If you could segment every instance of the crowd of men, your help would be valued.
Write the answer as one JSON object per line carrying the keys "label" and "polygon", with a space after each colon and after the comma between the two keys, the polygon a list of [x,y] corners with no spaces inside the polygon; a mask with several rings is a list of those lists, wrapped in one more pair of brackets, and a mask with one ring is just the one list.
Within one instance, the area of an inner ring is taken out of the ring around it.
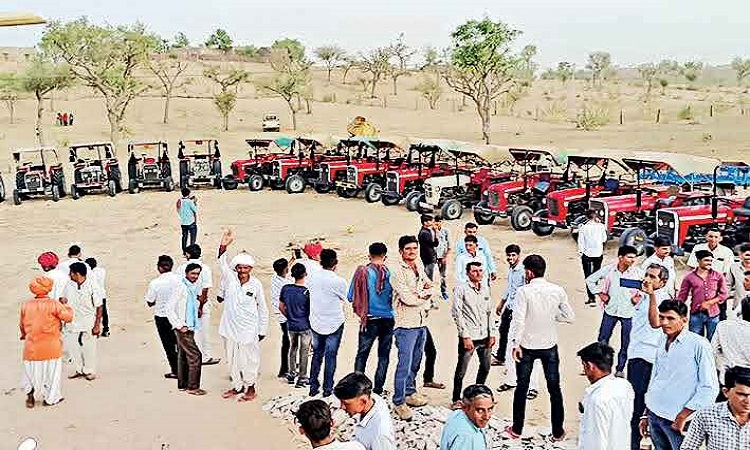
{"label": "crowd of men", "polygon": [[[463,236],[453,242],[439,217],[423,215],[418,233],[399,237],[396,261],[387,264],[388,246],[378,241],[368,247],[369,263],[356,268],[350,283],[337,273],[338,252],[311,241],[290,258],[274,260],[270,289],[270,308],[282,332],[279,378],[317,398],[304,403],[296,415],[301,430],[316,448],[395,449],[393,429],[385,400],[390,351],[395,340],[397,355],[391,397],[397,419],[411,421],[414,409],[428,404],[416,381],[424,358],[423,383],[424,388],[446,389],[434,379],[437,350],[429,321],[442,300],[448,300],[457,335],[457,352],[452,390],[452,408],[456,411],[445,424],[440,449],[490,448],[485,431],[495,403],[493,391],[485,385],[492,365],[505,366],[507,374],[497,392],[513,391],[513,421],[503,432],[504,439],[522,439],[527,402],[537,397],[539,366],[544,376],[551,406],[551,442],[566,439],[564,404],[559,372],[558,323],[572,323],[576,318],[565,289],[546,279],[547,263],[541,255],[523,255],[519,244],[505,247],[508,277],[501,290],[491,248],[474,223],[465,224]],[[584,374],[591,383],[580,404],[581,420],[579,449],[640,449],[641,437],[649,437],[657,450],[696,449],[705,442],[709,449],[750,449],[750,246],[740,247],[740,262],[734,262],[734,252],[721,246],[720,230],[708,230],[706,244],[695,248],[687,264],[694,269],[678,281],[669,241],[657,237],[654,253],[638,265],[636,248],[621,246],[613,263],[602,266],[607,234],[595,213],[589,213],[590,220],[580,229],[578,245],[586,281],[588,304],[602,307],[602,318],[596,342],[578,351]],[[80,249],[71,248],[71,264],[60,264],[46,253],[38,259],[47,276],[36,278],[29,287],[36,297],[24,305],[21,319],[28,401],[33,406],[35,392],[52,405],[61,399],[59,383],[61,349],[54,342],[54,333],[39,338],[39,329],[46,324],[65,322],[66,347],[75,362],[72,378],[95,379],[96,337],[100,335],[104,303],[103,282],[86,281],[91,268],[80,260]],[[156,326],[170,369],[164,377],[177,379],[179,389],[193,395],[207,394],[200,386],[202,365],[219,363],[210,350],[211,267],[201,261],[201,249],[193,240],[198,207],[185,191],[177,207],[183,229],[183,249],[187,262],[175,270],[172,258],[164,254],[157,259],[158,276],[149,285],[144,301],[153,309]],[[223,305],[219,328],[229,369],[230,386],[221,396],[243,402],[256,398],[261,342],[268,333],[269,315],[262,281],[252,275],[256,260],[243,250],[230,259],[226,254],[235,237],[230,230],[222,236],[217,255],[221,281],[215,299]],[[359,318],[358,348],[352,373],[334,383],[347,303]],[[329,406],[321,398],[338,398],[346,412],[361,417],[351,445],[334,441]],[[475,384],[463,389],[463,381],[474,353],[479,362]],[[367,360],[377,340],[377,364],[372,382],[367,376]],[[621,333],[618,357],[608,343],[618,323]]]}

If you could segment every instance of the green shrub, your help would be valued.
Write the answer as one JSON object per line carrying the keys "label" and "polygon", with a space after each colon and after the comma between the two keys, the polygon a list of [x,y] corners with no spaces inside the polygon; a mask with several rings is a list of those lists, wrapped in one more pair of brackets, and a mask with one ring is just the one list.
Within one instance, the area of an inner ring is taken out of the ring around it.
{"label": "green shrub", "polygon": [[609,123],[609,109],[601,105],[597,106],[595,105],[591,106],[587,105],[578,113],[576,120],[576,128],[586,131],[595,130]]}
{"label": "green shrub", "polygon": [[693,110],[691,106],[689,105],[680,110],[678,113],[678,119],[687,121],[691,121],[695,119],[695,115]]}

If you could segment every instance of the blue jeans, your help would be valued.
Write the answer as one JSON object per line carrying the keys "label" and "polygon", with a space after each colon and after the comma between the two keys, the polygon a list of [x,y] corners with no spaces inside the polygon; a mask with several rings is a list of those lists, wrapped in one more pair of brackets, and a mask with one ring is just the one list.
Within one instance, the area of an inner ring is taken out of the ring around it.
{"label": "blue jeans", "polygon": [[418,328],[396,328],[394,332],[396,346],[398,351],[398,358],[397,367],[395,373],[393,402],[396,407],[405,403],[406,397],[416,393],[415,379],[420,367],[427,334],[426,327],[420,327]]}
{"label": "blue jeans", "polygon": [[719,322],[719,316],[714,317],[710,317],[706,311],[700,311],[693,313],[691,313],[689,321],[689,329],[690,331],[705,337],[710,341]]}
{"label": "blue jeans", "polygon": [[368,357],[376,339],[378,340],[377,367],[374,379],[374,387],[373,391],[377,394],[382,394],[386,378],[389,362],[389,358],[393,339],[394,319],[390,318],[368,318],[365,329],[359,332],[358,350],[355,361],[354,370],[365,374]]}
{"label": "blue jeans", "polygon": [[644,359],[639,358],[629,359],[627,365],[627,379],[632,385],[634,392],[634,404],[633,415],[631,421],[631,450],[640,450],[641,437],[639,427],[640,419],[645,409],[645,395],[648,389],[653,365]]}
{"label": "blue jeans", "polygon": [[604,311],[597,341],[608,344],[614,330],[615,325],[620,322],[621,326],[621,347],[618,356],[616,371],[624,371],[625,365],[627,361],[627,352],[629,345],[630,336],[632,325],[632,320],[629,318],[623,318],[609,315]]}
{"label": "blue jeans", "polygon": [[651,437],[652,442],[654,446],[654,450],[679,450],[680,447],[684,438],[681,434],[671,428],[673,422],[655,415],[649,411],[648,415],[648,419]]}
{"label": "blue jeans", "polygon": [[312,331],[313,339],[313,354],[311,362],[310,381],[310,396],[318,395],[320,388],[319,375],[325,356],[325,366],[323,380],[323,396],[329,396],[333,393],[334,377],[336,366],[337,355],[342,337],[344,324],[331,334],[325,335]]}

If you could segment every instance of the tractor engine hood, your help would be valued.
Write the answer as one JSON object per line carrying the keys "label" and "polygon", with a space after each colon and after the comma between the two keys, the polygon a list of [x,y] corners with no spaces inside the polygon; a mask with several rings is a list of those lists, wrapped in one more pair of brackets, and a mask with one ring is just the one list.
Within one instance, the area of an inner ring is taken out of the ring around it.
{"label": "tractor engine hood", "polygon": [[425,182],[425,187],[438,187],[442,189],[450,187],[465,186],[469,184],[471,180],[469,176],[462,174],[458,175],[458,177],[455,175],[451,175],[435,177],[428,178]]}

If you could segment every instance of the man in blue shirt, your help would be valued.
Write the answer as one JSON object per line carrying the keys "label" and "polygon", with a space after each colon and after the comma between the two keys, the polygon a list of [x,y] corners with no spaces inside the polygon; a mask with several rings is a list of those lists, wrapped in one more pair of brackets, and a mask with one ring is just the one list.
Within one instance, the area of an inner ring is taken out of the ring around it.
{"label": "man in blue shirt", "polygon": [[718,377],[710,343],[703,337],[688,330],[687,323],[688,308],[684,303],[674,300],[665,300],[659,306],[659,320],[664,335],[660,340],[645,401],[646,408],[640,422],[640,430],[643,437],[650,436],[656,450],[678,450],[684,438],[684,431],[689,418],[695,411],[713,404],[719,391]]}
{"label": "man in blue shirt", "polygon": [[357,268],[349,288],[348,299],[352,302],[354,311],[360,318],[361,324],[359,334],[358,351],[355,360],[355,371],[365,373],[367,361],[372,347],[376,339],[378,340],[378,362],[374,380],[374,392],[378,395],[382,394],[386,378],[393,337],[394,323],[394,313],[392,303],[392,287],[390,281],[390,273],[385,264],[387,249],[385,244],[377,242],[369,245],[369,255],[370,263]]}
{"label": "man in blue shirt", "polygon": [[465,235],[458,239],[455,246],[456,252],[456,258],[459,255],[467,252],[464,239],[465,236],[473,236],[477,237],[478,249],[479,252],[483,253],[488,263],[486,267],[486,271],[493,282],[496,278],[496,274],[497,270],[492,253],[492,251],[487,241],[484,237],[478,235],[478,225],[471,222],[466,223],[464,231]]}
{"label": "man in blue shirt", "polygon": [[499,336],[499,342],[493,365],[505,365],[509,330],[512,319],[512,314],[515,303],[515,298],[516,290],[525,284],[525,270],[521,264],[519,264],[521,249],[517,244],[510,244],[505,248],[506,256],[506,260],[509,265],[506,289],[497,308],[497,312],[500,317]]}
{"label": "man in blue shirt", "polygon": [[440,450],[489,450],[490,439],[486,435],[485,431],[493,412],[495,402],[492,392],[487,386],[476,384],[468,387],[463,391],[462,409],[453,413],[446,422],[442,431],[440,443]]}
{"label": "man in blue shirt", "polygon": [[191,191],[187,188],[182,188],[181,191],[182,197],[178,200],[176,205],[177,209],[177,213],[180,221],[182,233],[182,246],[183,254],[188,246],[196,243],[197,233],[197,214],[198,210],[197,205],[197,201],[195,197],[190,195]]}

